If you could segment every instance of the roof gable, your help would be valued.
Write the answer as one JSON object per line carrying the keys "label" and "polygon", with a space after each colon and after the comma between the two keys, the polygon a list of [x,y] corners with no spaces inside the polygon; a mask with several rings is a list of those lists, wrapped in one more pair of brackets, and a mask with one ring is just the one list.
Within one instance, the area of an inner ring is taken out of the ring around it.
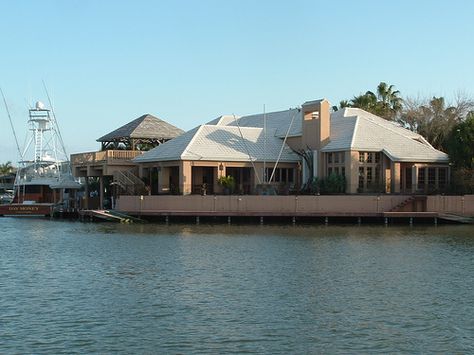
{"label": "roof gable", "polygon": [[394,161],[433,162],[447,162],[449,159],[445,153],[435,149],[420,135],[402,127],[396,123],[384,119],[360,109],[347,108],[331,114],[331,129],[330,142],[321,151],[349,150],[372,151],[383,151]]}

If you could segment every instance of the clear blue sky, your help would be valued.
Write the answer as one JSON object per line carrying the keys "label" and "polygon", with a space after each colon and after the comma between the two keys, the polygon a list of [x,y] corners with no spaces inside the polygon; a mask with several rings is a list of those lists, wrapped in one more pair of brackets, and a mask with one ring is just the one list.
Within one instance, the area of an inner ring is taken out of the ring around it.
{"label": "clear blue sky", "polygon": [[[325,97],[334,103],[373,88],[382,80],[395,85],[404,96],[442,95],[450,98],[459,90],[474,95],[474,1],[466,0],[437,1],[433,0],[385,1],[376,0],[342,1],[260,1],[250,0],[228,1],[94,1],[82,0],[18,1],[0,0],[0,85],[6,94],[20,140],[26,135],[27,106],[37,100],[46,101],[41,80],[46,82],[52,97],[69,153],[98,150],[97,138],[145,113],[150,113],[186,130],[224,114],[248,114],[261,112],[265,103],[267,112],[296,107],[307,100]],[[3,104],[0,108],[1,133],[0,162],[17,161],[16,149]]]}

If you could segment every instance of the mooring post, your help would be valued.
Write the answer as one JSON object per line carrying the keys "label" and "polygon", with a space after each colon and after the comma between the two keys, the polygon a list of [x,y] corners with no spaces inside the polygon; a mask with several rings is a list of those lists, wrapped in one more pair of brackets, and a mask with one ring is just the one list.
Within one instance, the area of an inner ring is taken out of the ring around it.
{"label": "mooring post", "polygon": [[227,222],[230,226],[231,222],[231,218],[232,217],[228,216],[227,221]]}
{"label": "mooring post", "polygon": [[328,225],[328,218],[326,215],[325,220],[325,225]]}
{"label": "mooring post", "polygon": [[385,227],[386,226],[388,225],[388,217],[385,217],[384,220]]}
{"label": "mooring post", "polygon": [[358,225],[361,225],[361,220],[362,222],[360,215],[358,218]]}
{"label": "mooring post", "polygon": [[260,218],[260,224],[263,225],[264,223],[264,219],[262,215]]}
{"label": "mooring post", "polygon": [[296,218],[294,215],[292,218],[292,224],[295,225],[296,223]]}
{"label": "mooring post", "polygon": [[196,224],[199,225],[200,221],[200,220],[199,216],[196,216]]}
{"label": "mooring post", "polygon": [[414,225],[413,224],[413,217],[410,217],[409,222],[410,226]]}
{"label": "mooring post", "polygon": [[169,215],[165,216],[165,223],[168,224],[169,224],[169,216],[167,216]]}
{"label": "mooring post", "polygon": [[434,217],[434,225],[437,226],[438,222],[438,221],[437,217]]}

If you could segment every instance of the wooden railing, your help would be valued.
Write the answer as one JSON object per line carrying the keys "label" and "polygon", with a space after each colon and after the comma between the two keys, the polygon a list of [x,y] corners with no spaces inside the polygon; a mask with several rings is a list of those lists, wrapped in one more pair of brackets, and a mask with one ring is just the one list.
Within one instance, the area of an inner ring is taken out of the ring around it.
{"label": "wooden railing", "polygon": [[129,161],[138,156],[144,153],[143,151],[119,150],[105,150],[107,151],[85,152],[87,153],[71,154],[71,163],[74,165],[78,165],[100,163],[113,163]]}

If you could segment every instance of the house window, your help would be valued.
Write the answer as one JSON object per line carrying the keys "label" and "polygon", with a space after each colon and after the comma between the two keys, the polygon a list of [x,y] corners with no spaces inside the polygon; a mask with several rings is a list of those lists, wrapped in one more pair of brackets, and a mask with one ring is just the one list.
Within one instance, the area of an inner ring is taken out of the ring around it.
{"label": "house window", "polygon": [[291,168],[286,169],[288,170],[287,176],[289,184],[290,183],[294,182],[294,170],[295,169]]}
{"label": "house window", "polygon": [[340,163],[345,163],[345,152],[341,152],[340,155]]}
{"label": "house window", "polygon": [[372,163],[373,161],[373,153],[369,152],[368,154],[367,152],[367,163]]}
{"label": "house window", "polygon": [[[382,183],[381,166],[381,158],[382,156],[380,152],[359,152],[359,168],[363,168],[364,173],[365,171],[363,185],[358,188],[366,188],[370,189],[374,191],[381,189],[383,185]],[[359,170],[359,175],[361,174],[361,170]],[[359,181],[359,185],[361,185],[361,181]]]}
{"label": "house window", "polygon": [[412,187],[412,169],[411,167],[407,167],[405,170],[405,175],[406,189],[410,190]]}
{"label": "house window", "polygon": [[372,167],[367,167],[367,184],[368,186],[372,184]]}
{"label": "house window", "polygon": [[329,164],[332,163],[332,153],[328,153],[328,162]]}
{"label": "house window", "polygon": [[345,167],[341,167],[341,175],[345,177]]}
{"label": "house window", "polygon": [[333,170],[332,167],[329,167],[328,170],[328,176],[331,175]]}
{"label": "house window", "polygon": [[425,185],[425,168],[419,168],[418,173],[418,189],[424,189]]}
{"label": "house window", "polygon": [[446,187],[447,183],[447,169],[445,168],[439,168],[438,173],[438,184],[440,189],[444,189]]}
{"label": "house window", "polygon": [[[278,182],[289,183],[294,182],[294,169],[292,168],[276,168],[272,179],[271,182]],[[267,182],[269,178],[270,179],[274,169],[272,168],[266,168],[266,172]]]}
{"label": "house window", "polygon": [[281,180],[281,169],[278,168],[276,169],[275,170],[274,178],[275,182],[280,182]]}
{"label": "house window", "polygon": [[339,175],[339,167],[335,167],[334,171],[336,175]]}
{"label": "house window", "polygon": [[362,189],[364,188],[364,184],[365,176],[364,167],[359,167],[359,182],[358,186],[361,190]]}
{"label": "house window", "polygon": [[430,188],[434,188],[436,183],[436,168],[428,168],[428,184]]}
{"label": "house window", "polygon": [[381,171],[380,166],[376,166],[375,169],[375,180],[377,183],[380,182],[381,175],[380,172]]}
{"label": "house window", "polygon": [[337,164],[339,163],[339,153],[335,152],[337,153],[334,153],[334,163]]}

